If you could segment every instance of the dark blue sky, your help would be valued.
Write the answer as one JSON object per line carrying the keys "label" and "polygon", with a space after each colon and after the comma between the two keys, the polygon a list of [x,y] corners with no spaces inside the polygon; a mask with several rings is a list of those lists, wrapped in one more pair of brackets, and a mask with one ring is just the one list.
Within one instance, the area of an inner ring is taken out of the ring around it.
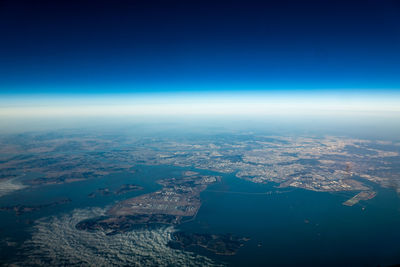
{"label": "dark blue sky", "polygon": [[285,90],[297,89],[326,90],[337,89],[350,90],[366,88],[400,90],[400,1],[327,1],[139,1],[35,1],[1,0],[0,5],[0,93],[123,93],[155,91]]}

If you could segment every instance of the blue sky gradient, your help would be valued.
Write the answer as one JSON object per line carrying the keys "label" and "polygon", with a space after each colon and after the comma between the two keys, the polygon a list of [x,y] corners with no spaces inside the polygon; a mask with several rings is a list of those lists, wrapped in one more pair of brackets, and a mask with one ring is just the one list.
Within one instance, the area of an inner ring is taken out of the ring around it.
{"label": "blue sky gradient", "polygon": [[208,93],[223,92],[270,92],[288,95],[305,92],[311,93],[360,92],[367,95],[376,92],[390,97],[400,91],[400,3],[395,1],[178,1],[27,1],[13,0],[0,3],[0,95],[64,95],[135,94],[204,92]]}

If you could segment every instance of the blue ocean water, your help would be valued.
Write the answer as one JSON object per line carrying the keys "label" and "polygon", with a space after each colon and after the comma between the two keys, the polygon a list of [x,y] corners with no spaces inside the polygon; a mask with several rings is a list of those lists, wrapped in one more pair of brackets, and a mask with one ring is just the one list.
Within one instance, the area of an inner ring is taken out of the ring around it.
{"label": "blue ocean water", "polygon": [[[387,265],[400,263],[400,199],[394,190],[374,187],[378,193],[375,198],[349,207],[341,204],[358,192],[337,193],[317,192],[291,188],[277,188],[275,183],[257,184],[236,178],[233,174],[223,175],[222,182],[210,186],[201,195],[202,205],[195,219],[177,226],[180,230],[199,233],[227,233],[250,238],[235,256],[217,256],[207,252],[207,256],[234,266],[264,265],[277,266],[281,265],[368,266]],[[44,204],[64,198],[70,198],[71,202],[16,216],[12,211],[1,211],[0,232],[0,240],[7,240],[21,244],[30,237],[32,224],[39,218],[66,213],[78,208],[95,207],[105,207],[124,199],[155,191],[161,187],[155,182],[162,178],[179,177],[183,171],[194,169],[165,166],[142,166],[134,166],[134,173],[119,173],[106,176],[102,178],[59,185],[49,185],[21,190],[0,198],[0,207],[18,204],[33,205]],[[100,188],[118,189],[122,185],[129,183],[140,185],[145,189],[120,195],[101,195],[91,198],[87,196]],[[12,261],[13,257],[17,257],[19,246],[8,246],[2,241],[0,253],[0,262]],[[207,174],[214,174],[208,171],[195,170]]]}
{"label": "blue ocean water", "polygon": [[300,266],[310,266],[314,265],[323,266],[367,266],[388,265],[400,263],[400,246],[398,242],[400,235],[400,201],[395,191],[391,189],[377,188],[378,193],[375,198],[350,207],[342,205],[344,201],[351,197],[358,192],[337,193],[317,192],[298,189],[276,188],[275,184],[256,184],[236,178],[232,175],[226,175],[221,184],[214,185],[202,194],[203,204],[195,221],[181,226],[185,230],[206,232],[231,233],[249,237],[250,241],[233,257],[221,257],[221,260],[235,266],[264,265],[277,266],[281,265]]}

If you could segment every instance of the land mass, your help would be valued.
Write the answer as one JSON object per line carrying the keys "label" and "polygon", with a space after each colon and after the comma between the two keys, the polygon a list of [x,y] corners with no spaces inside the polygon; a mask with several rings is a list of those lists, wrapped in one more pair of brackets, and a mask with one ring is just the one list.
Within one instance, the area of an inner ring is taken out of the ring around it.
{"label": "land mass", "polygon": [[[20,178],[29,173],[38,173],[42,176],[29,180],[24,180],[25,186],[35,186],[75,182],[102,177],[114,172],[134,172],[133,168],[136,164],[157,165],[168,165],[207,170],[222,173],[233,173],[236,177],[255,183],[276,183],[283,187],[292,187],[315,191],[335,192],[344,191],[370,191],[369,181],[384,187],[394,187],[400,194],[400,180],[397,169],[399,160],[400,144],[393,141],[371,140],[329,136],[322,137],[302,136],[269,136],[241,133],[226,133],[222,135],[203,135],[187,136],[181,139],[173,137],[161,136],[144,137],[119,135],[94,135],[71,131],[72,132],[28,133],[18,135],[0,136],[0,154],[7,155],[0,162],[0,176],[3,181]],[[199,175],[194,172],[187,172],[186,177]],[[125,188],[120,193],[131,189]]]}
{"label": "land mass", "polygon": [[102,230],[109,234],[113,234],[131,229],[137,225],[160,224],[180,224],[184,218],[191,218],[195,217],[201,205],[200,193],[206,189],[208,185],[216,182],[220,180],[220,176],[215,176],[195,175],[191,173],[188,177],[185,173],[181,178],[169,178],[158,181],[158,183],[164,186],[161,190],[122,201],[110,208],[104,216],[83,221],[77,224],[76,228],[82,230]]}
{"label": "land mass", "polygon": [[343,201],[343,205],[350,206],[352,206],[356,204],[362,200],[367,200],[371,199],[375,197],[377,193],[373,191],[362,191],[350,199],[344,202]]}
{"label": "land mass", "polygon": [[67,198],[65,199],[64,199],[45,204],[35,205],[16,205],[12,206],[0,207],[0,211],[14,211],[17,216],[21,215],[25,213],[33,212],[34,211],[38,211],[44,208],[53,207],[58,205],[65,204],[71,202],[71,199]]}
{"label": "land mass", "polygon": [[250,239],[235,236],[231,234],[207,234],[191,233],[179,231],[172,234],[172,240],[168,244],[171,248],[192,251],[197,249],[202,248],[215,254],[220,255],[231,256],[236,254],[240,247],[244,246],[244,242],[248,241]]}
{"label": "land mass", "polygon": [[124,194],[130,192],[143,190],[143,187],[133,184],[125,184],[121,186],[121,187],[114,191],[112,191],[108,188],[98,188],[96,191],[89,194],[87,196],[93,198],[99,195],[104,196],[115,194],[115,195],[119,195]]}

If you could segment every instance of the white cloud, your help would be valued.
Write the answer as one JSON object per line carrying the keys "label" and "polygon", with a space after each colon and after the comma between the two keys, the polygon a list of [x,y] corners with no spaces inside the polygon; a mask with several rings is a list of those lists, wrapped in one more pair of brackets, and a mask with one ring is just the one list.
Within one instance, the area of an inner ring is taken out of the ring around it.
{"label": "white cloud", "polygon": [[202,94],[170,95],[166,94],[152,95],[131,95],[81,96],[51,97],[16,99],[4,101],[0,105],[0,117],[34,117],[81,116],[162,116],[207,115],[235,115],[252,116],[275,115],[295,115],[324,114],[347,115],[351,114],[362,115],[395,116],[400,116],[400,98],[396,95],[353,95],[349,94],[335,95],[325,95],[299,94],[287,95],[265,94]]}
{"label": "white cloud", "polygon": [[100,231],[94,232],[89,232],[76,229],[75,225],[82,220],[103,215],[106,210],[98,208],[90,209],[78,209],[69,214],[65,214],[60,217],[53,216],[48,218],[41,219],[35,223],[33,231],[32,239],[25,243],[25,253],[20,259],[22,260],[13,264],[24,266],[64,266],[68,265],[91,266],[207,266],[214,266],[218,264],[205,257],[197,255],[193,253],[172,249],[167,246],[168,241],[171,240],[171,233],[175,231],[173,227],[145,228],[109,236]]}

